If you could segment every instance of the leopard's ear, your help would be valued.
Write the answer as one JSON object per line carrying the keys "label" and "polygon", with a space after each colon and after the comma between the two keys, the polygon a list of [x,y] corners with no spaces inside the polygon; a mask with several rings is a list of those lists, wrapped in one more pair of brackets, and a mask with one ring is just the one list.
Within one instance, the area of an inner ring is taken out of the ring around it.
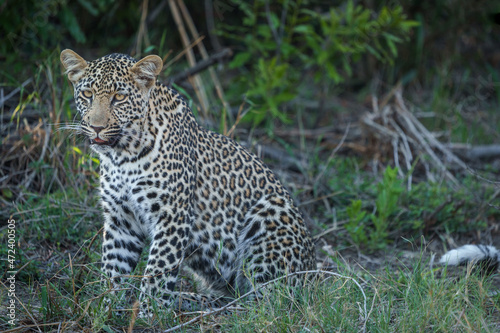
{"label": "leopard's ear", "polygon": [[68,49],[66,49],[61,52],[60,59],[62,63],[66,70],[65,72],[68,76],[68,78],[71,82],[76,83],[83,76],[85,68],[89,65],[87,63],[83,58],[73,51]]}
{"label": "leopard's ear", "polygon": [[136,63],[130,70],[133,77],[137,83],[141,88],[150,89],[154,85],[156,77],[160,72],[163,66],[163,60],[158,56],[154,55],[150,55],[145,57]]}

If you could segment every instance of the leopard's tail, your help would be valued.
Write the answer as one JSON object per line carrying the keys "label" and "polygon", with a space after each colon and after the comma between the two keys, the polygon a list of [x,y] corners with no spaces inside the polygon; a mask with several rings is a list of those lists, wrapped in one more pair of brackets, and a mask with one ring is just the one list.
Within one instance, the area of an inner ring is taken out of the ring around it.
{"label": "leopard's tail", "polygon": [[465,245],[449,251],[442,256],[439,262],[446,265],[453,266],[464,265],[470,262],[475,263],[480,269],[488,274],[490,274],[497,270],[500,264],[500,251],[493,246],[479,245]]}

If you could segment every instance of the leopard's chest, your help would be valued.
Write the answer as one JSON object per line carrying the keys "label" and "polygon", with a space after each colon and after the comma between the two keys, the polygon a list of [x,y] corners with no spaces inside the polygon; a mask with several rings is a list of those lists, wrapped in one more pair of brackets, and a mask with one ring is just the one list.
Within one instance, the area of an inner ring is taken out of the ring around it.
{"label": "leopard's chest", "polygon": [[140,229],[146,235],[150,234],[155,227],[154,223],[158,220],[159,215],[165,210],[163,209],[172,199],[171,193],[178,177],[172,177],[171,173],[163,172],[161,168],[157,167],[148,161],[122,166],[106,165],[102,165],[103,170],[101,174],[100,181],[101,185],[100,192],[104,209],[115,212],[124,222],[120,224],[128,228],[133,227]]}

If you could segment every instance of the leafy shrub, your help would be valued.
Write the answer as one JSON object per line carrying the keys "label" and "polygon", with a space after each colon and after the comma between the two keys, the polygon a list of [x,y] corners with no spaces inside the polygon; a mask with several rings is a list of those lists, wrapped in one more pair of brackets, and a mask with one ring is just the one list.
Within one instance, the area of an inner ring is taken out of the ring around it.
{"label": "leafy shrub", "polygon": [[[384,249],[388,242],[388,229],[390,222],[390,216],[398,210],[398,202],[400,195],[403,191],[402,180],[397,178],[398,169],[388,166],[384,172],[383,181],[377,184],[376,209],[374,213],[367,214],[367,212],[362,210],[362,204],[361,200],[354,200],[347,209],[347,213],[349,217],[349,221],[346,225],[346,229],[355,243],[366,246],[371,250]],[[368,225],[369,221],[372,224]]]}
{"label": "leafy shrub", "polygon": [[285,110],[285,105],[297,96],[302,88],[311,81],[303,73],[307,68],[315,85],[330,89],[332,85],[341,83],[353,74],[353,64],[369,53],[379,61],[392,63],[397,54],[397,44],[407,39],[411,28],[418,24],[407,19],[399,5],[393,8],[383,7],[377,14],[359,5],[354,5],[352,0],[348,1],[344,9],[330,9],[328,13],[320,13],[306,8],[308,1],[278,1],[271,7],[267,0],[255,0],[251,3],[240,0],[232,1],[245,16],[241,28],[231,24],[222,25],[219,31],[222,35],[241,43],[241,48],[230,64],[230,68],[239,68],[242,75],[238,76],[231,92],[236,101],[241,100],[241,95],[245,93],[252,112],[248,112],[247,119],[256,125],[274,118],[287,123],[292,113]]}

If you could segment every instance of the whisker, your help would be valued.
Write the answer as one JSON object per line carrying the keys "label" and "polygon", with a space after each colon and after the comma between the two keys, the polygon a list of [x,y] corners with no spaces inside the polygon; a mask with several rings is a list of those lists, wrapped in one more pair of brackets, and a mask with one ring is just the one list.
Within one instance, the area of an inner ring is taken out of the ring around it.
{"label": "whisker", "polygon": [[72,130],[81,131],[82,128],[81,127],[80,123],[62,123],[58,124],[52,124],[49,126],[57,128],[54,130],[58,131],[67,130]]}

